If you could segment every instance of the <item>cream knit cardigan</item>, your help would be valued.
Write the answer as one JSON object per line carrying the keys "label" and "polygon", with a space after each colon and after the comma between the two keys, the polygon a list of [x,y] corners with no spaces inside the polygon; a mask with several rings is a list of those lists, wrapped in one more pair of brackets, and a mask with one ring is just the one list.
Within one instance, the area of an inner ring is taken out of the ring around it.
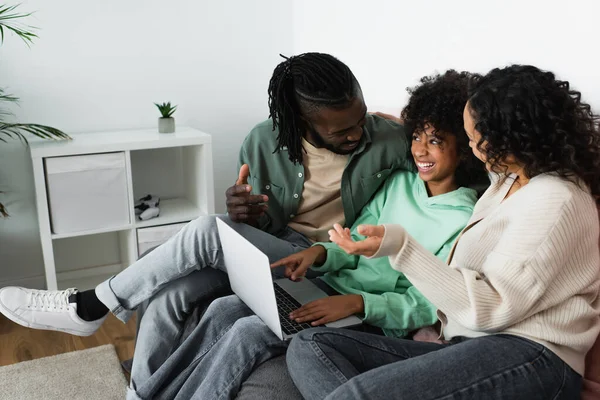
{"label": "cream knit cardigan", "polygon": [[503,201],[514,180],[514,176],[499,179],[490,186],[476,205],[472,217],[449,255],[449,266],[442,262],[422,247],[400,225],[386,225],[386,232],[379,251],[374,256],[389,256],[392,267],[401,272],[439,309],[438,313],[446,340],[458,336],[472,337],[503,333],[525,337],[549,348],[576,371],[583,376],[585,354],[592,346],[600,330],[600,259],[598,246],[599,226],[596,205],[588,191],[553,174],[543,174],[532,178],[528,184]]}

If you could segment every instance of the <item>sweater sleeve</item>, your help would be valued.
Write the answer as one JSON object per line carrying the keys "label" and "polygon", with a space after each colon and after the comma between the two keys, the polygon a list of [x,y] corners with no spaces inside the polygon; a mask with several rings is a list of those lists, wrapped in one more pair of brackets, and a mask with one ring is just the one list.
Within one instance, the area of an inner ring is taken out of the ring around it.
{"label": "sweater sleeve", "polygon": [[[397,330],[407,332],[426,326],[433,325],[437,320],[436,308],[415,286],[411,286],[407,289],[398,288],[393,292],[388,292],[381,294],[361,293],[364,303],[365,312],[364,321],[370,324],[384,329]],[[457,233],[447,240],[434,256],[439,260],[444,260],[448,257],[449,252],[459,233],[460,228],[457,227]],[[405,287],[404,283],[400,285]]]}
{"label": "sweater sleeve", "polygon": [[512,213],[500,240],[486,257],[480,269],[483,273],[458,266],[453,269],[428,252],[398,225],[388,225],[378,256],[397,253],[389,258],[393,268],[406,274],[409,279],[431,302],[447,315],[468,329],[486,332],[499,332],[546,307],[540,300],[569,257],[569,251],[586,238],[585,219],[569,201],[544,200],[531,202]]}

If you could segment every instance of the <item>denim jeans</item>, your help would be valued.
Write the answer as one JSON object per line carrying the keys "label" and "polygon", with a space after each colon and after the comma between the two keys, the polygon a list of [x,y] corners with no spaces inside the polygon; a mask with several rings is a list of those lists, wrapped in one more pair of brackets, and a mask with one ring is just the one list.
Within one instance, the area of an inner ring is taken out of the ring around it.
{"label": "denim jeans", "polygon": [[311,242],[304,236],[288,228],[277,237],[245,224],[234,223],[226,215],[201,217],[189,223],[168,241],[115,276],[97,286],[96,293],[98,297],[116,317],[126,323],[135,309],[143,302],[149,299],[170,283],[197,270],[201,270],[208,267],[226,272],[216,221],[219,217],[269,257],[270,263],[310,246]]}
{"label": "denim jeans", "polygon": [[582,378],[558,357],[542,345],[520,337],[508,335],[493,335],[470,339],[458,338],[447,344],[441,344],[392,338],[343,329],[317,328],[300,332],[291,342],[287,354],[288,369],[294,382],[304,397],[309,400],[320,399],[494,399],[518,400],[579,399]]}
{"label": "denim jeans", "polygon": [[138,321],[138,332],[131,375],[131,386],[136,387],[151,380],[155,373],[179,345],[186,319],[200,301],[229,293],[229,285],[215,218],[222,219],[269,257],[271,263],[310,246],[311,242],[304,236],[288,228],[276,237],[246,224],[233,223],[227,216],[198,217],[165,243],[118,274],[96,287],[97,296],[117,318],[126,322],[138,307],[143,308],[144,314]]}
{"label": "denim jeans", "polygon": [[133,380],[127,395],[127,399],[200,399],[205,400],[234,398],[243,382],[256,366],[269,359],[284,353],[287,345],[274,334],[269,329],[236,295],[219,298],[211,303],[201,320],[191,333],[161,365],[145,381]]}

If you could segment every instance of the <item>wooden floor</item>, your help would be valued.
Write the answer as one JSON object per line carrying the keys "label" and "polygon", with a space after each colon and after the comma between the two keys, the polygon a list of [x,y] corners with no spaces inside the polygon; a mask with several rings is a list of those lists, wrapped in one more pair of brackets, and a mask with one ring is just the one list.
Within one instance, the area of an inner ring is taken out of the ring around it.
{"label": "wooden floor", "polygon": [[136,323],[134,317],[125,325],[110,314],[102,326],[94,335],[87,337],[81,337],[59,332],[36,330],[23,327],[10,321],[0,314],[0,366],[3,366],[20,362],[59,354],[78,350],[82,350],[106,344],[113,344],[121,361],[131,358],[133,354]]}

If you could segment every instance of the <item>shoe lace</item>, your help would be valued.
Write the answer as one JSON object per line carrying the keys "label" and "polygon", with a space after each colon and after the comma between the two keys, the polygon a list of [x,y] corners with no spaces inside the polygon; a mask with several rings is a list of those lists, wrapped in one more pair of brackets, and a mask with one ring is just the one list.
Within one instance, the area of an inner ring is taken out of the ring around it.
{"label": "shoe lace", "polygon": [[30,301],[29,308],[61,310],[69,308],[69,297],[76,292],[76,289],[70,287],[70,289],[59,291],[53,291],[37,290],[32,292]]}

